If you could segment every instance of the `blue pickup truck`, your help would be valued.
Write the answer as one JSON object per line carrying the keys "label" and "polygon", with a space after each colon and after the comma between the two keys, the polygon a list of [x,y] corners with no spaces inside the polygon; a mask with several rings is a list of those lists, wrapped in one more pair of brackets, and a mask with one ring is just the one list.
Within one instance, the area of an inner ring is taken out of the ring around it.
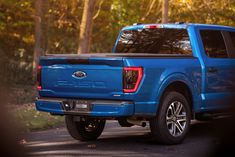
{"label": "blue pickup truck", "polygon": [[70,55],[60,55],[58,54],[42,56],[38,67],[38,86],[39,96],[36,101],[36,106],[37,110],[51,113],[53,115],[65,115],[66,124],[68,131],[72,137],[78,140],[95,140],[100,136],[104,128],[106,120],[112,119],[117,120],[122,127],[130,127],[134,125],[145,126],[148,121],[149,123],[153,140],[166,144],[177,144],[183,141],[190,127],[190,120],[195,119],[204,119],[209,115],[213,116],[224,113],[231,107],[231,101],[235,94],[235,28],[225,26],[183,23],[175,24],[137,24],[126,27],[121,30],[113,49],[113,53]]}

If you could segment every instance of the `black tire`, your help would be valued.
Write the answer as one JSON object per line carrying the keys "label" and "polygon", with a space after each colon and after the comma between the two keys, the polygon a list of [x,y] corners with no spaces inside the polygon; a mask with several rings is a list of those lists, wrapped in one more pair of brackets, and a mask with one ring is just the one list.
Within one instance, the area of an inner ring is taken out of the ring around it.
{"label": "black tire", "polygon": [[[75,121],[73,120],[73,116],[69,115],[67,115],[65,116],[65,120],[67,128],[67,129],[69,133],[73,138],[77,140],[84,141],[96,140],[101,134],[102,133],[105,126],[105,120],[92,119],[88,119],[85,121]],[[92,128],[89,128],[90,127]]]}
{"label": "black tire", "polygon": [[131,127],[134,125],[130,123],[129,123],[126,118],[118,118],[118,122],[121,127]]}
{"label": "black tire", "polygon": [[[163,144],[168,144],[172,145],[173,144],[177,144],[181,143],[184,139],[190,127],[191,113],[191,112],[188,101],[185,97],[185,96],[180,93],[173,91],[166,93],[163,98],[157,112],[156,117],[150,120],[150,126],[151,130],[152,138],[155,142],[159,142]],[[182,109],[183,110],[179,111],[178,107],[182,104]],[[179,112],[178,116],[174,113],[178,113]],[[178,118],[182,116],[182,119]],[[173,108],[177,108],[173,110]],[[168,122],[167,124],[167,120],[168,118]]]}

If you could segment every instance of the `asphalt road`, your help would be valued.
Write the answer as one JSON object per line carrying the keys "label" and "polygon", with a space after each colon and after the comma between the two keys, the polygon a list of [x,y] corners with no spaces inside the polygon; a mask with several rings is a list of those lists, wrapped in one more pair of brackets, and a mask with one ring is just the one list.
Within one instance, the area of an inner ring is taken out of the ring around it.
{"label": "asphalt road", "polygon": [[67,131],[65,127],[43,131],[29,133],[26,137],[26,142],[25,147],[29,154],[33,156],[59,156],[57,157],[66,156],[89,156],[93,157],[98,156],[107,157],[112,156],[133,157],[146,156],[173,157],[177,156],[182,157],[199,157],[208,156],[211,152],[218,144],[218,140],[213,133],[214,127],[211,123],[201,123],[194,121],[192,124],[191,129],[186,140],[182,144],[169,146],[165,145],[158,144],[151,142],[149,135],[149,126],[145,127],[146,128],[135,126],[130,128],[120,127],[116,121],[108,121],[104,131],[97,141],[83,142],[77,141],[71,138]]}

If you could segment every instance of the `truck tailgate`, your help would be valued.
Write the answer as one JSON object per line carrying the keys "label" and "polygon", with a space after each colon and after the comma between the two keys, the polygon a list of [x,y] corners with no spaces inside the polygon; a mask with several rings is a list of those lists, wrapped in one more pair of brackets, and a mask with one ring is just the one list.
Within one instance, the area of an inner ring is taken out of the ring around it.
{"label": "truck tailgate", "polygon": [[51,57],[43,57],[40,59],[41,71],[41,82],[42,88],[39,92],[41,97],[59,97],[80,98],[84,97],[89,98],[107,98],[114,95],[120,95],[122,92],[122,79],[123,65],[123,61],[121,57],[111,58],[85,56],[73,56],[69,57],[63,56],[53,56]]}

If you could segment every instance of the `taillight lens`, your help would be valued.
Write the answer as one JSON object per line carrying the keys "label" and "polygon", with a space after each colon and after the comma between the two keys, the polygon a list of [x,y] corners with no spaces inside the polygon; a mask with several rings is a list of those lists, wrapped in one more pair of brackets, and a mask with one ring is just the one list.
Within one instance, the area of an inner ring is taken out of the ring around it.
{"label": "taillight lens", "polygon": [[39,65],[37,68],[37,89],[40,90],[42,89],[41,78],[41,73],[42,67]]}
{"label": "taillight lens", "polygon": [[123,72],[123,92],[127,93],[131,93],[136,92],[139,86],[143,76],[143,68],[141,67],[124,67]]}
{"label": "taillight lens", "polygon": [[157,25],[154,24],[150,25],[145,25],[144,28],[147,29],[151,29],[160,28],[160,25]]}

